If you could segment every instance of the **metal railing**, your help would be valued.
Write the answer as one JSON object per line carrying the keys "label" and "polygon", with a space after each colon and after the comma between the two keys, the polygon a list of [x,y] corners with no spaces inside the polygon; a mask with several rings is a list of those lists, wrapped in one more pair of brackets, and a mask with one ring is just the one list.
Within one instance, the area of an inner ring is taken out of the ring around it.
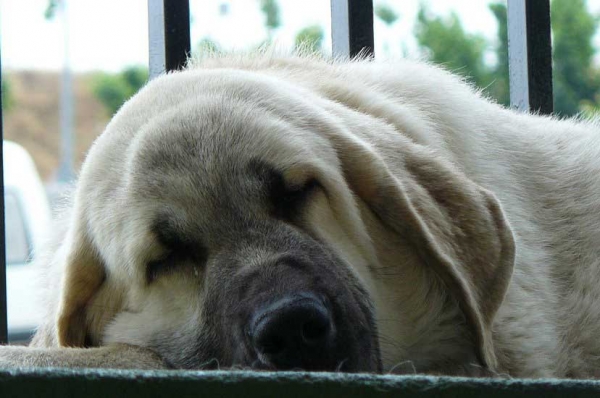
{"label": "metal railing", "polygon": [[553,113],[552,58],[550,8],[550,0],[508,0],[508,23],[510,103],[512,107],[522,111],[532,110],[545,114]]}
{"label": "metal railing", "polygon": [[165,72],[180,69],[185,65],[186,60],[189,55],[191,50],[190,35],[190,21],[189,0],[148,0],[149,55],[149,77],[153,78]]}
{"label": "metal railing", "polygon": [[[510,91],[511,106],[522,111],[532,110],[547,114],[553,112],[550,19],[550,0],[508,0],[508,16]],[[149,44],[149,66],[151,79],[162,73],[182,68],[190,52],[190,22],[189,0],[148,0]],[[332,40],[332,52],[335,57],[351,58],[359,54],[374,56],[373,9],[373,0],[331,0]],[[0,213],[0,344],[7,342],[6,290],[6,273],[4,225],[4,212]],[[0,144],[0,207],[4,208],[2,169],[2,153]],[[0,114],[0,135],[2,131],[2,118]]]}
{"label": "metal railing", "polygon": [[[0,211],[0,238],[0,345],[8,342],[7,320],[6,279],[6,261],[5,238],[5,226],[4,203],[4,199],[3,146],[3,136],[2,103],[2,94],[0,88]],[[0,58],[0,82],[2,81],[1,56]]]}
{"label": "metal railing", "polygon": [[373,4],[372,0],[331,0],[332,53],[333,57],[350,58],[360,54],[374,56]]}

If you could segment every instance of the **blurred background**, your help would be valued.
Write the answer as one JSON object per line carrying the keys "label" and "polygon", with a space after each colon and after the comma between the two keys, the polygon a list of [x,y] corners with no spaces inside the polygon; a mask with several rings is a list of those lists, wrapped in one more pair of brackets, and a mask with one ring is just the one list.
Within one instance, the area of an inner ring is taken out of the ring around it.
{"label": "blurred background", "polygon": [[[148,75],[147,0],[0,0],[0,41],[2,60],[2,109],[4,120],[4,139],[20,145],[19,149],[5,145],[5,179],[17,185],[6,189],[15,196],[6,198],[9,275],[9,330],[13,323],[13,336],[25,334],[28,324],[35,323],[35,317],[17,321],[17,316],[29,311],[27,303],[34,294],[31,275],[23,272],[36,249],[38,230],[47,228],[44,216],[31,217],[31,209],[46,208],[75,177],[87,150],[119,107],[145,83]],[[375,0],[375,51],[378,58],[420,58],[430,60],[462,75],[499,103],[509,105],[506,15],[506,1],[494,0],[430,0]],[[331,54],[329,0],[190,0],[192,53],[254,49],[271,42],[284,49],[292,49],[302,43],[319,52]],[[592,118],[598,114],[600,101],[600,69],[598,24],[600,13],[600,0],[551,0],[554,70],[554,107],[556,115]],[[48,196],[28,204],[22,197],[35,186],[42,185]],[[34,168],[23,166],[33,159]]]}
{"label": "blurred background", "polygon": [[[136,92],[147,80],[147,0],[26,0],[0,0],[0,44],[2,48],[4,137],[22,144],[32,154],[44,181],[71,177],[69,170],[60,170],[60,128],[73,130],[73,170],[77,170],[92,141],[102,130],[111,116],[127,98]],[[422,57],[441,64],[467,77],[500,103],[508,104],[506,1],[445,0],[441,1],[375,0],[375,36],[377,57]],[[198,53],[208,48],[222,50],[255,48],[267,42],[274,42],[284,48],[292,48],[302,41],[327,54],[331,52],[329,1],[323,0],[191,0],[191,27],[193,52]],[[599,38],[597,34],[600,0],[552,0],[555,110],[558,115],[569,116],[581,112],[590,117],[596,112],[600,91],[600,67],[596,53]],[[64,72],[65,66],[71,74],[72,108],[70,119],[61,123],[61,85],[65,84]]]}

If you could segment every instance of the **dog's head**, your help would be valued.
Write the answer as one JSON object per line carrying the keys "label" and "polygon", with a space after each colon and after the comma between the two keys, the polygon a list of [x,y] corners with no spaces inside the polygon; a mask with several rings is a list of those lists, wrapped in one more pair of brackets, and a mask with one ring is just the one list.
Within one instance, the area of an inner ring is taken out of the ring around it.
{"label": "dog's head", "polygon": [[[291,369],[361,371],[382,371],[381,342],[386,367],[403,358],[390,354],[396,346],[405,355],[418,330],[396,326],[426,318],[409,314],[421,288],[405,285],[402,295],[383,271],[407,272],[405,279],[434,286],[436,306],[461,309],[456,320],[469,348],[484,366],[495,366],[490,326],[504,295],[512,267],[512,238],[495,199],[451,167],[436,160],[407,140],[399,140],[395,165],[386,161],[359,131],[374,128],[361,116],[295,87],[252,73],[220,70],[183,72],[158,79],[125,105],[90,152],[80,178],[72,223],[62,250],[65,257],[62,292],[56,323],[57,339],[61,345],[77,346],[123,342],[152,348],[175,368],[250,367],[260,369]],[[387,344],[377,328],[384,329],[393,342]],[[419,312],[428,313],[427,303],[419,303]],[[384,325],[394,316],[391,328]]]}

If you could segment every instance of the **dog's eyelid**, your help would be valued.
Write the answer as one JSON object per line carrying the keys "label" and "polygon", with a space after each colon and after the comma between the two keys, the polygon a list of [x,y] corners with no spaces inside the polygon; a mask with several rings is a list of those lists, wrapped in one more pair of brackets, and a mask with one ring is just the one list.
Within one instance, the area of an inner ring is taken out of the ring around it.
{"label": "dog's eyelid", "polygon": [[208,257],[207,250],[201,247],[201,248],[175,247],[171,247],[164,250],[162,255],[157,258],[151,262],[161,263],[175,261],[181,262],[190,260],[196,263],[204,263]]}
{"label": "dog's eyelid", "polygon": [[290,196],[296,195],[300,195],[308,193],[314,189],[321,186],[316,178],[310,178],[300,184],[294,184],[287,187],[287,194]]}
{"label": "dog's eyelid", "polygon": [[163,250],[164,255],[159,257],[175,256],[183,259],[188,256],[195,261],[203,261],[207,256],[207,248],[199,238],[190,238],[190,234],[183,231],[166,216],[158,217],[153,226],[153,231],[159,245]]}
{"label": "dog's eyelid", "polygon": [[165,248],[163,253],[158,257],[146,263],[146,278],[148,283],[150,283],[156,279],[160,274],[172,271],[181,265],[189,265],[191,262],[196,267],[202,268],[206,263],[208,258],[208,252],[203,248],[196,250],[189,250],[185,248]]}
{"label": "dog's eyelid", "polygon": [[160,259],[162,260],[156,260],[148,261],[146,264],[146,279],[147,283],[150,283],[154,281],[159,274],[160,274],[164,267],[164,259]]}
{"label": "dog's eyelid", "polygon": [[288,208],[284,211],[292,211],[302,206],[315,190],[321,186],[316,178],[310,178],[301,184],[290,185],[284,184],[284,190],[280,195],[278,200],[275,202],[277,207],[281,207]]}
{"label": "dog's eyelid", "polygon": [[173,250],[168,248],[164,248],[163,250],[162,248],[160,255],[156,256],[150,261],[148,262],[158,262],[165,261],[168,257],[172,255],[173,251]]}

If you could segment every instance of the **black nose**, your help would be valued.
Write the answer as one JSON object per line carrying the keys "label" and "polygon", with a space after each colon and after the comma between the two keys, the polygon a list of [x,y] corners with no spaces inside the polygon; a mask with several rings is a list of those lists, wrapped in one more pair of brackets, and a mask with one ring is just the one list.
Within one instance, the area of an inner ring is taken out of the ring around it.
{"label": "black nose", "polygon": [[330,313],[322,302],[312,295],[301,295],[281,299],[257,312],[251,325],[251,331],[254,347],[261,362],[266,365],[279,369],[329,370],[332,362],[332,354],[335,333]]}

